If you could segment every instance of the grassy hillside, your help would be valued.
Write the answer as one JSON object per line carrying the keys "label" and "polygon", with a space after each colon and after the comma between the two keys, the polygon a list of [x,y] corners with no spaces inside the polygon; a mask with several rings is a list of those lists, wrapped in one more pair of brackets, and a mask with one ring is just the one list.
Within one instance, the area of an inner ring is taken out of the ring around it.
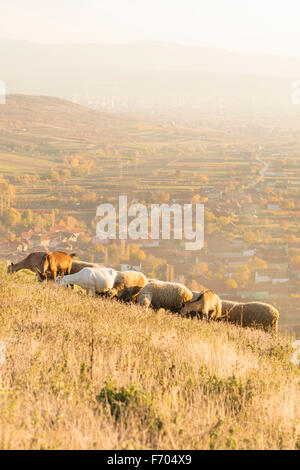
{"label": "grassy hillside", "polygon": [[154,313],[133,305],[127,306],[112,301],[89,298],[79,291],[66,291],[49,284],[38,284],[32,276],[22,272],[10,278],[2,265],[0,286],[1,292],[0,340],[5,342],[7,351],[6,365],[0,365],[0,448],[5,449],[104,449],[173,449],[294,449],[300,447],[299,410],[299,367],[291,364],[291,338],[272,336],[261,331],[249,330],[217,323],[210,324],[165,313]]}
{"label": "grassy hillside", "polygon": [[[71,102],[56,98],[35,96],[15,95],[9,95],[5,106],[0,107],[0,170],[6,172],[6,159],[8,153],[13,156],[12,168],[8,168],[12,174],[16,163],[27,171],[37,166],[36,171],[47,167],[50,163],[55,164],[59,159],[61,152],[66,153],[79,152],[83,150],[87,152],[92,149],[98,148],[99,143],[104,144],[113,140],[123,141],[124,127],[130,133],[130,127],[135,124],[129,119],[98,112]],[[35,158],[35,161],[27,162],[26,157]]]}

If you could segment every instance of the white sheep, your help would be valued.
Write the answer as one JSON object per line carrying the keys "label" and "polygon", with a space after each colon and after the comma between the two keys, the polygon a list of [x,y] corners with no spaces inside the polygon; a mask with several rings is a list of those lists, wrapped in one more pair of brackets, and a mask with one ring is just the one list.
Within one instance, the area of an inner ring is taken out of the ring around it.
{"label": "white sheep", "polygon": [[183,304],[190,301],[193,297],[193,293],[184,285],[179,283],[159,281],[160,280],[151,280],[136,296],[137,302],[141,305],[147,307],[151,306],[156,309],[163,308],[175,312],[179,311]]}
{"label": "white sheep", "polygon": [[91,290],[93,297],[97,293],[103,293],[111,289],[114,283],[116,277],[118,273],[114,269],[108,268],[102,267],[104,268],[84,268],[77,273],[70,275],[66,275],[61,279],[56,279],[56,285],[60,285],[64,286],[71,285],[77,285],[85,289],[88,295]]}
{"label": "white sheep", "polygon": [[271,331],[278,332],[279,311],[276,308],[269,304],[259,302],[237,303],[239,302],[226,301],[222,300],[222,320],[228,321],[245,327],[249,326],[262,328],[267,331]]}
{"label": "white sheep", "polygon": [[132,271],[127,271],[119,272],[116,277],[114,283],[113,288],[109,291],[108,296],[111,298],[116,297],[120,300],[126,300],[129,292],[131,292],[134,288],[135,293],[140,291],[148,282],[147,278],[143,273],[136,271],[130,270]]}

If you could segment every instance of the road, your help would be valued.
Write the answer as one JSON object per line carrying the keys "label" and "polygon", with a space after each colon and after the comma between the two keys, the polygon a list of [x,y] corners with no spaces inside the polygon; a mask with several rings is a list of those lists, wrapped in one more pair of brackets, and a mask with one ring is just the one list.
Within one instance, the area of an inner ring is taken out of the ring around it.
{"label": "road", "polygon": [[265,162],[261,157],[261,154],[256,154],[256,161],[258,161],[262,166],[262,167],[259,173],[259,177],[258,180],[255,181],[247,186],[246,187],[245,189],[248,189],[254,187],[258,184],[262,182],[264,180],[265,174],[269,167],[269,163]]}

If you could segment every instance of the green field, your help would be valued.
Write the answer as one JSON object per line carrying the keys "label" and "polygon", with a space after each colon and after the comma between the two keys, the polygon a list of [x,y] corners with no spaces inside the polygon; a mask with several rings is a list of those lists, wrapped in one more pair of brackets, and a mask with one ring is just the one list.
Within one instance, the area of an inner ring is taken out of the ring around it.
{"label": "green field", "polygon": [[53,166],[52,162],[48,160],[44,160],[40,158],[27,156],[27,155],[16,154],[10,153],[11,154],[0,153],[0,171],[8,175],[20,174],[24,172],[29,173],[33,173],[37,171],[42,172],[49,170],[49,168]]}

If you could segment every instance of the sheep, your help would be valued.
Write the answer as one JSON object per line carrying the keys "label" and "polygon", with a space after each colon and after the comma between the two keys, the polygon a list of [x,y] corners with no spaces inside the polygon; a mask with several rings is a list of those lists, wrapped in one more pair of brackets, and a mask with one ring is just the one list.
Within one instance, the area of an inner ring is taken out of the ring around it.
{"label": "sheep", "polygon": [[192,299],[193,295],[191,291],[185,286],[179,283],[159,281],[160,280],[152,280],[147,284],[141,290],[135,297],[136,301],[141,305],[147,308],[150,306],[156,309],[162,308],[174,312],[178,312],[182,306],[184,304]]}
{"label": "sheep", "polygon": [[77,285],[85,289],[87,294],[91,291],[94,297],[96,293],[100,294],[105,292],[112,288],[117,273],[114,269],[108,268],[84,268],[80,271],[72,275],[67,275],[60,279],[55,280],[56,285],[60,285],[64,286],[71,285]]}
{"label": "sheep", "polygon": [[128,294],[128,290],[134,288],[136,293],[148,283],[146,276],[142,273],[137,271],[122,271],[124,272],[119,272],[115,279],[113,287],[108,293],[108,297],[112,298],[116,297],[120,300],[127,300]]}
{"label": "sheep", "polygon": [[81,270],[86,267],[95,268],[103,267],[101,265],[94,263],[87,262],[79,260],[73,260],[70,274],[74,274],[81,271]]}
{"label": "sheep", "polygon": [[279,311],[272,305],[260,302],[251,302],[243,303],[221,300],[222,314],[221,320],[223,320],[240,325],[244,327],[255,327],[262,328],[266,331],[278,332]]}
{"label": "sheep", "polygon": [[193,292],[193,296],[192,300],[186,303],[182,308],[180,312],[182,315],[195,314],[200,317],[204,317],[208,320],[216,320],[222,315],[221,306],[221,299],[210,289],[206,289],[201,292]]}

